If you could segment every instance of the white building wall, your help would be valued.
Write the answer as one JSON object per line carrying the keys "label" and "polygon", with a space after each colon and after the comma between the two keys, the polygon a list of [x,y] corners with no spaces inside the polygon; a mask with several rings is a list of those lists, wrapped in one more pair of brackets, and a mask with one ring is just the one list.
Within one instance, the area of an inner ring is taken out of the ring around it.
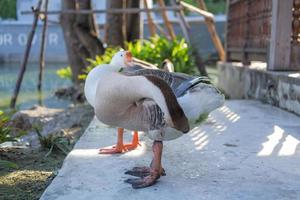
{"label": "white building wall", "polygon": [[[34,7],[37,5],[38,1],[39,0],[17,0],[17,19],[19,22],[28,23],[32,23],[33,19],[33,15],[26,15],[20,13],[23,11],[31,11],[31,7],[33,6]],[[61,10],[61,0],[51,0],[49,1],[48,10],[51,11],[57,11]],[[106,0],[92,0],[92,3],[93,9],[105,9],[106,7]],[[105,14],[98,14],[96,15],[97,23],[104,24],[105,22]],[[49,15],[48,18],[52,21],[59,21],[59,15]]]}

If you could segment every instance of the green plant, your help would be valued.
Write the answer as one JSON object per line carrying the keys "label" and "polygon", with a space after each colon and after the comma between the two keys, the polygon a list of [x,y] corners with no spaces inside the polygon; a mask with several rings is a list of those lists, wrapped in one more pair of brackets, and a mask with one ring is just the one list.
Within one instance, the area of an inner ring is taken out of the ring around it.
{"label": "green plant", "polygon": [[66,66],[68,67],[62,68],[56,71],[56,73],[60,78],[69,79],[71,80],[72,78],[72,72],[70,66]]}
{"label": "green plant", "polygon": [[13,128],[8,125],[9,119],[9,117],[5,115],[3,111],[0,110],[0,144],[5,142],[12,141],[17,141],[16,138],[17,137],[12,137],[10,134],[10,133],[12,129]]}
{"label": "green plant", "polygon": [[41,133],[41,127],[37,125],[34,125],[33,127],[37,134],[41,145],[44,148],[49,150],[45,156],[46,157],[50,155],[53,151],[54,150],[58,150],[62,152],[66,155],[71,151],[71,143],[69,139],[63,136],[59,135],[55,133],[50,134],[46,136],[43,136]]}
{"label": "green plant", "polygon": [[16,0],[1,0],[0,3],[0,18],[6,19],[7,18],[12,18],[16,19]]}
{"label": "green plant", "polygon": [[156,65],[160,65],[165,59],[169,59],[174,65],[175,71],[179,72],[188,73],[195,73],[195,61],[192,55],[192,49],[186,43],[184,38],[178,38],[174,40],[169,40],[165,37],[156,36],[151,38],[148,40],[139,40],[135,42],[131,43],[127,43],[127,49],[132,53],[134,57],[141,59]]}
{"label": "green plant", "polygon": [[[183,38],[178,38],[174,40],[170,40],[165,37],[156,36],[150,38],[147,40],[139,40],[135,42],[130,42],[126,43],[126,48],[131,52],[133,56],[137,58],[151,63],[158,66],[166,59],[169,59],[174,65],[176,71],[190,74],[195,73],[195,61],[193,56],[191,47],[189,47]],[[111,59],[116,52],[120,50],[120,47],[108,47],[103,55],[97,56],[95,60],[89,59],[90,64],[84,72],[84,74],[79,75],[79,79],[85,80],[87,73],[96,66],[101,64],[105,64],[109,63]],[[71,73],[71,69],[69,67],[58,70],[57,73],[61,78],[70,78],[72,74]]]}
{"label": "green plant", "polygon": [[[10,135],[12,128],[12,127],[8,125],[9,119],[9,118],[4,112],[0,110],[0,144],[5,142],[12,141],[16,141],[17,137],[13,137]],[[12,162],[5,160],[1,160],[0,158],[0,166],[6,168],[18,168],[18,165]]]}

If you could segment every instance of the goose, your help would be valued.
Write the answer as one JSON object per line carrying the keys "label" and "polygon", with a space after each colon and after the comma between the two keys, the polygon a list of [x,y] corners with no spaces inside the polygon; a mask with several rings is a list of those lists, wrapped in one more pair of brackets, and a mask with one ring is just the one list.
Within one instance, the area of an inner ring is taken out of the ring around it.
{"label": "goose", "polygon": [[[87,102],[95,109],[96,93],[96,89],[98,84],[99,74],[100,76],[107,67],[112,70],[130,66],[134,68],[131,69],[138,69],[153,68],[154,66],[147,63],[144,63],[137,59],[133,59],[131,52],[120,50],[114,57],[109,64],[105,64],[99,65],[92,69],[88,74],[85,83],[84,88],[84,92]],[[132,150],[136,149],[139,143],[138,131],[134,131],[131,143],[124,144],[123,140],[124,128],[118,128],[117,131],[118,132],[117,141],[116,145],[114,145],[98,149],[100,154],[112,154],[121,153]]]}
{"label": "goose", "polygon": [[[97,119],[102,122],[111,126],[120,127],[130,130],[144,131],[146,135],[153,140],[152,150],[153,152],[153,158],[150,167],[136,167],[124,173],[138,177],[140,178],[130,178],[124,181],[131,184],[134,189],[143,188],[153,185],[160,177],[165,175],[165,171],[161,163],[163,147],[163,141],[176,139],[181,136],[189,132],[197,123],[202,116],[209,113],[224,104],[224,95],[216,88],[210,84],[206,78],[187,75],[182,73],[168,72],[156,69],[150,69],[140,68],[130,65],[125,65],[128,61],[127,57],[122,54],[122,52],[119,52],[112,57],[112,64],[102,66],[97,71],[97,82],[95,89],[93,100],[93,105]],[[117,60],[119,64],[114,65]]]}

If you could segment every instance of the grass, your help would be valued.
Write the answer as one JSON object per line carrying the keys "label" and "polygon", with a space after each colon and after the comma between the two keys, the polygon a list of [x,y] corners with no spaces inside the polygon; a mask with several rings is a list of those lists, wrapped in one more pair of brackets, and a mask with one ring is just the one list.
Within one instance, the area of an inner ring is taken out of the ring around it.
{"label": "grass", "polygon": [[0,199],[14,200],[29,199],[39,199],[44,190],[50,183],[57,173],[57,171],[61,166],[64,159],[65,155],[61,153],[54,153],[50,155],[46,158],[44,156],[48,151],[35,152],[27,150],[21,149],[10,150],[0,149],[0,159],[8,159],[18,165],[19,169],[7,168],[0,168]]}

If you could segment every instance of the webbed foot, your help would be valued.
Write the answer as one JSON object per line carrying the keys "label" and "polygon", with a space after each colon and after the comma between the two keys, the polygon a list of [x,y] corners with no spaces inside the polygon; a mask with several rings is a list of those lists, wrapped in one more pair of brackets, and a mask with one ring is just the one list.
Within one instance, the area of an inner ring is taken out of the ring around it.
{"label": "webbed foot", "polygon": [[159,178],[160,177],[159,173],[152,170],[151,170],[150,174],[142,178],[131,178],[124,181],[125,182],[131,184],[134,189],[138,189],[147,187],[151,186],[156,183],[156,182]]}
{"label": "webbed foot", "polygon": [[[134,167],[134,168],[125,172],[125,174],[134,176],[138,177],[143,178],[150,175],[151,169],[150,167]],[[162,176],[166,176],[165,170],[162,167],[159,172],[159,175]]]}

